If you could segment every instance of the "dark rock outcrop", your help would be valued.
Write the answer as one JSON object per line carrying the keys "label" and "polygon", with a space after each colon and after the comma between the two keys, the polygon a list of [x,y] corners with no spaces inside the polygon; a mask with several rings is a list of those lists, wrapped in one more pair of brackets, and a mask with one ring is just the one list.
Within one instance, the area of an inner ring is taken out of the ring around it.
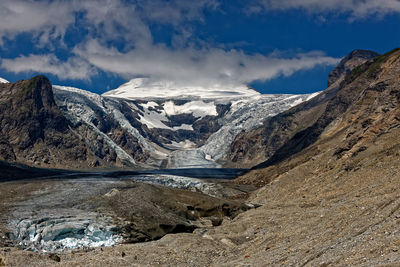
{"label": "dark rock outcrop", "polygon": [[1,134],[2,142],[0,159],[7,160],[13,160],[34,165],[45,165],[50,164],[57,167],[63,161],[82,161],[86,160],[87,152],[85,147],[69,129],[69,123],[58,108],[55,103],[53,96],[52,87],[48,79],[43,76],[38,76],[30,80],[7,84],[0,84],[0,112]]}
{"label": "dark rock outcrop", "polygon": [[[26,81],[0,84],[0,160],[12,162],[17,162],[33,166],[64,168],[80,168],[113,166],[117,165],[122,166],[125,162],[120,161],[112,147],[107,144],[102,136],[90,134],[90,126],[80,123],[72,123],[64,114],[56,104],[53,94],[52,86],[46,76],[38,76]],[[144,157],[136,140],[116,123],[112,123],[99,116],[99,128],[110,134],[111,138],[122,144],[121,146],[132,154],[139,160]]]}

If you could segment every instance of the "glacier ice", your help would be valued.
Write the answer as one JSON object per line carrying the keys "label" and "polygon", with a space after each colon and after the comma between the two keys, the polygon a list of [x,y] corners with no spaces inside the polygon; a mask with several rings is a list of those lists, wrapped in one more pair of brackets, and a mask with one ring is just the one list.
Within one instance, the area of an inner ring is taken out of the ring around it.
{"label": "glacier ice", "polygon": [[112,225],[112,219],[101,217],[94,213],[85,213],[72,216],[55,216],[40,218],[25,218],[17,222],[12,223],[15,227],[14,238],[20,247],[31,250],[48,252],[61,251],[67,248],[73,249],[89,247],[112,246],[123,240],[116,231],[117,227]]}

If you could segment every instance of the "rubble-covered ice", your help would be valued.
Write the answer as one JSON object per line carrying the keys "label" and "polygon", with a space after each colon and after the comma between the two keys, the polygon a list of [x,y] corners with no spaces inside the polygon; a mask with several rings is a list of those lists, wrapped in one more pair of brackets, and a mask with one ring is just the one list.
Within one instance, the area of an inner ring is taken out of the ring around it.
{"label": "rubble-covered ice", "polygon": [[8,222],[8,226],[12,231],[10,238],[14,240],[16,246],[33,251],[50,252],[62,251],[66,249],[112,246],[123,241],[122,232],[113,219],[107,215],[87,210],[85,200],[101,195],[107,196],[112,189],[126,186],[125,180],[130,180],[160,185],[172,188],[185,189],[198,192],[217,197],[223,196],[223,187],[218,184],[204,180],[174,175],[162,175],[158,174],[150,175],[120,176],[119,179],[107,178],[104,173],[104,178],[85,178],[66,180],[55,185],[49,186],[34,193],[30,199],[19,202],[14,207]]}
{"label": "rubble-covered ice", "polygon": [[21,248],[37,251],[49,252],[60,251],[66,249],[73,249],[89,247],[93,247],[112,246],[119,242],[122,238],[117,234],[117,227],[112,225],[111,219],[100,216],[94,213],[85,213],[72,216],[35,217],[22,219],[10,223],[14,226],[14,239]]}
{"label": "rubble-covered ice", "polygon": [[171,188],[184,189],[190,190],[194,192],[201,192],[208,195],[216,197],[221,197],[221,192],[223,188],[221,185],[200,179],[185,177],[184,176],[170,175],[165,174],[161,175],[157,174],[158,175],[142,175],[132,176],[131,179],[135,181],[147,183],[152,184],[156,184]]}

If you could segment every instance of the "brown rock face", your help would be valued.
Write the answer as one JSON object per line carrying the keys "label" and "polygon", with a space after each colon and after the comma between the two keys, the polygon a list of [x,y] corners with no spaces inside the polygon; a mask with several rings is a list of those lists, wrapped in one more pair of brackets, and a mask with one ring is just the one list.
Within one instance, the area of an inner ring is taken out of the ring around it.
{"label": "brown rock face", "polygon": [[344,77],[345,76],[351,73],[352,69],[373,58],[379,56],[379,54],[373,51],[365,50],[354,50],[340,61],[340,62],[330,73],[328,77],[328,87],[329,87],[337,81]]}
{"label": "brown rock face", "polygon": [[339,93],[346,84],[343,80],[348,72],[377,54],[371,51],[355,50],[343,59],[335,69],[331,72],[329,80],[330,87],[320,94],[312,99],[276,116],[266,119],[260,127],[248,132],[243,132],[236,137],[231,147],[230,157],[233,166],[246,167],[251,167],[267,160],[271,163],[276,162],[297,152],[303,149],[316,141],[324,129],[329,123],[342,114],[352,102],[356,96],[353,92],[348,92],[348,95],[343,95],[343,93]]}
{"label": "brown rock face", "polygon": [[[88,158],[87,151],[84,143],[80,142],[69,128],[69,123],[55,104],[51,85],[48,79],[43,76],[38,76],[30,80],[7,84],[0,84],[0,124],[1,128],[0,159],[10,161],[16,161],[33,165],[44,165],[59,166],[67,163],[76,163],[84,161]],[[79,164],[73,164],[74,167]]]}
{"label": "brown rock face", "polygon": [[[311,122],[313,117],[315,121],[306,128],[300,129],[278,149],[264,162],[255,167],[255,169],[272,168],[268,179],[252,176],[255,180],[262,179],[264,181],[258,181],[259,185],[267,183],[275,176],[287,171],[296,166],[323,152],[316,144],[330,141],[333,145],[330,161],[351,158],[363,153],[381,136],[386,134],[398,127],[400,120],[399,108],[400,104],[400,83],[397,77],[400,70],[400,51],[396,49],[384,55],[376,57],[353,70],[341,84],[339,91],[327,101],[311,109],[323,111],[316,116],[316,112],[302,118]],[[352,163],[348,163],[348,170],[353,169]],[[293,119],[300,113],[291,113]],[[332,139],[340,134],[341,138]],[[244,182],[247,178],[242,178]]]}
{"label": "brown rock face", "polygon": [[[35,166],[63,168],[81,168],[123,166],[133,166],[133,161],[142,162],[146,160],[148,156],[139,144],[137,139],[121,127],[115,120],[103,117],[99,114],[97,123],[103,135],[98,133],[88,125],[82,122],[74,123],[67,119],[54,100],[52,86],[46,76],[38,76],[28,80],[14,83],[0,84],[0,160],[22,163]],[[120,159],[115,150],[105,138],[110,138],[114,143],[122,148],[133,160]]]}

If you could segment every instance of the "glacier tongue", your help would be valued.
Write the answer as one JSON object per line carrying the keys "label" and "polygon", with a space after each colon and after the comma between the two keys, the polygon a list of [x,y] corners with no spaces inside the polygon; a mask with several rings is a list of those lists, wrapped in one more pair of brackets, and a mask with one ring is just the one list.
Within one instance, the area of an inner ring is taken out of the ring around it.
{"label": "glacier tongue", "polygon": [[93,213],[85,213],[71,216],[56,216],[40,218],[25,218],[16,223],[12,223],[15,227],[14,238],[22,248],[29,249],[35,251],[61,251],[67,248],[72,249],[92,247],[97,247],[112,246],[123,240],[116,232],[117,227],[112,225],[112,219],[101,217],[97,214]]}
{"label": "glacier tongue", "polygon": [[176,150],[171,152],[168,159],[168,168],[217,168],[221,166],[212,160],[212,158],[199,148],[194,149],[182,150]]}

